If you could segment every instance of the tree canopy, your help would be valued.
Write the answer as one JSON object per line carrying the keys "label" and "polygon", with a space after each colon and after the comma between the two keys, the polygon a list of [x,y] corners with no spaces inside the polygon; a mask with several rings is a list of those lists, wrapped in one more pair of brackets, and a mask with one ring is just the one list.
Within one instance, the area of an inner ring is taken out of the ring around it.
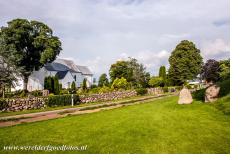
{"label": "tree canopy", "polygon": [[201,77],[207,81],[208,82],[215,82],[219,80],[219,76],[220,66],[219,62],[213,59],[209,59],[204,65],[202,69]]}
{"label": "tree canopy", "polygon": [[148,86],[145,84],[148,83],[149,77],[150,79],[150,74],[145,71],[145,66],[144,68],[143,64],[138,63],[138,61],[137,60],[133,58],[129,58],[129,60],[125,61],[117,61],[116,63],[111,65],[110,70],[109,72],[112,83],[116,78],[119,78],[124,77],[127,81],[128,82],[134,87],[144,87]]}
{"label": "tree canopy", "polygon": [[109,81],[106,74],[104,72],[99,78],[98,85],[99,87],[108,86],[109,85]]}
{"label": "tree canopy", "polygon": [[220,74],[219,72],[221,80],[223,80],[230,79],[230,58],[225,60],[220,61]]}
{"label": "tree canopy", "polygon": [[58,37],[54,36],[52,30],[48,26],[41,22],[37,21],[29,21],[25,19],[15,19],[8,22],[8,27],[2,27],[0,31],[0,55],[5,58],[7,62],[9,62],[14,65],[17,70],[24,79],[24,89],[26,89],[28,78],[32,71],[37,70],[42,67],[45,63],[54,61],[61,50],[61,43]]}
{"label": "tree canopy", "polygon": [[170,57],[169,56],[169,61],[170,67],[168,73],[169,71],[169,77],[171,81],[172,81],[174,85],[180,85],[184,84],[187,80],[191,80],[197,77],[201,70],[203,62],[202,61],[203,59],[200,54],[200,50],[196,48],[195,44],[194,43],[187,40],[184,40],[180,42],[173,51]]}

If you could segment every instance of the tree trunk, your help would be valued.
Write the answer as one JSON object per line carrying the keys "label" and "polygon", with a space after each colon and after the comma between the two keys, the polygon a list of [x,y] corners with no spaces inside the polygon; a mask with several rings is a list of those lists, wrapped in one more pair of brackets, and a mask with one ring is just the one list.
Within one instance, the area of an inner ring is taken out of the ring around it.
{"label": "tree trunk", "polygon": [[28,77],[24,77],[23,84],[23,90],[27,90]]}

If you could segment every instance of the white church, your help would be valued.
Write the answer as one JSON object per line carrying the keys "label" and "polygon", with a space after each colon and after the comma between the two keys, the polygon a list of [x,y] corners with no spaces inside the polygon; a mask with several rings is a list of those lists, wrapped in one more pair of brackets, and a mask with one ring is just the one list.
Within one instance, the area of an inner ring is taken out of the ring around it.
{"label": "white church", "polygon": [[[84,66],[76,65],[73,61],[64,59],[56,59],[53,63],[48,63],[38,71],[34,71],[29,77],[27,86],[27,90],[30,91],[39,90],[43,90],[44,88],[44,81],[45,77],[52,76],[57,76],[59,80],[59,84],[62,84],[62,88],[66,88],[64,89],[70,88],[72,82],[75,82],[77,88],[80,87],[83,82],[84,79],[86,79],[87,87],[90,87],[93,83],[93,74],[89,69],[87,66]],[[21,87],[16,87],[16,90],[22,89],[22,85],[19,86]]]}

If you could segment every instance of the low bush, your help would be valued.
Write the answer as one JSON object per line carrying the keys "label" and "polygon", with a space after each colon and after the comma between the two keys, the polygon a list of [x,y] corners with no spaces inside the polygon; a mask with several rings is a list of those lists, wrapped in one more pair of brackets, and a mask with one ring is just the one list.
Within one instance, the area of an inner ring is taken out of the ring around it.
{"label": "low bush", "polygon": [[31,94],[32,95],[36,97],[41,96],[43,95],[42,91],[38,90],[34,90],[36,91],[32,91]]}
{"label": "low bush", "polygon": [[69,94],[69,91],[67,89],[64,89],[60,90],[60,95]]}
{"label": "low bush", "polygon": [[[46,105],[50,107],[57,106],[66,106],[71,105],[72,101],[72,95],[54,95],[52,96],[52,95],[47,97],[49,98],[46,101]],[[73,97],[74,101],[74,105],[78,104],[80,103],[80,99],[79,96],[74,94]]]}
{"label": "low bush", "polygon": [[205,99],[205,90],[207,89],[199,89],[201,90],[196,90],[196,91],[192,93],[193,99],[200,101],[204,101]]}
{"label": "low bush", "polygon": [[137,95],[144,95],[148,93],[146,92],[148,92],[146,88],[138,88],[137,90],[136,88]]}
{"label": "low bush", "polygon": [[220,92],[219,96],[221,97],[225,96],[230,93],[230,80],[224,80],[224,81],[217,83],[220,87]]}
{"label": "low bush", "polygon": [[165,93],[169,92],[169,91],[168,87],[163,87],[163,92]]}
{"label": "low bush", "polygon": [[8,105],[6,99],[0,99],[0,110],[2,110],[8,107]]}

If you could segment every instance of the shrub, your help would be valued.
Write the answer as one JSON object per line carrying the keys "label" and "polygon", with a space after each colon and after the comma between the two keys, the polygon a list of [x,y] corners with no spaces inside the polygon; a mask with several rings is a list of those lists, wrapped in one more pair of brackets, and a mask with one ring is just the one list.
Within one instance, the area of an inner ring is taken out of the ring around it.
{"label": "shrub", "polygon": [[87,79],[85,77],[82,84],[82,87],[83,91],[87,90]]}
{"label": "shrub", "polygon": [[6,99],[0,99],[0,110],[2,110],[8,107],[8,105]]}
{"label": "shrub", "polygon": [[36,91],[32,91],[31,94],[32,95],[36,97],[41,96],[43,95],[42,91],[38,90],[34,90]]}
{"label": "shrub", "polygon": [[192,93],[193,99],[195,99],[199,101],[204,101],[205,95],[205,90],[207,89],[202,89],[198,90]]}
{"label": "shrub", "polygon": [[169,87],[163,87],[163,92],[166,93],[169,91],[168,88]]}
{"label": "shrub", "polygon": [[67,89],[63,89],[60,91],[60,95],[67,94],[69,94],[69,91]]}
{"label": "shrub", "polygon": [[[47,106],[51,107],[56,106],[64,106],[71,105],[72,101],[72,96],[70,95],[55,95],[51,96],[48,96],[48,99],[46,101]],[[73,95],[74,101],[74,105],[78,104],[80,101],[80,99],[78,95]]]}
{"label": "shrub", "polygon": [[219,82],[218,84],[220,87],[220,92],[219,96],[221,97],[225,96],[230,93],[230,80],[226,80],[222,82]]}
{"label": "shrub", "polygon": [[121,79],[117,78],[113,81],[112,87],[115,89],[128,89],[129,85],[129,84],[125,78],[123,77],[119,78]]}
{"label": "shrub", "polygon": [[148,93],[146,92],[148,92],[146,88],[138,88],[137,90],[136,88],[137,95],[144,95]]}
{"label": "shrub", "polygon": [[100,88],[98,92],[101,93],[105,93],[113,91],[112,90],[112,89],[106,86],[104,86]]}
{"label": "shrub", "polygon": [[163,84],[163,78],[161,77],[151,77],[149,81],[149,85],[152,87],[158,87]]}

